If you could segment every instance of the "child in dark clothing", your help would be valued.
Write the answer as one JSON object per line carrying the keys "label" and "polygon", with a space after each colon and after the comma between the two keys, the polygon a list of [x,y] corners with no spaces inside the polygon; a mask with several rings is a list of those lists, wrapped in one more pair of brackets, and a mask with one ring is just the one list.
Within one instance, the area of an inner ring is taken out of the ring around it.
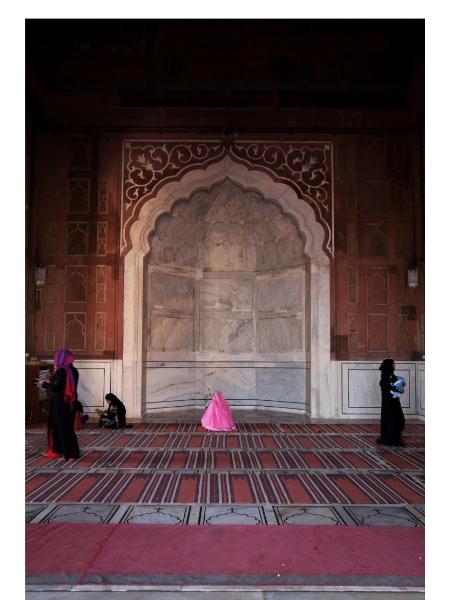
{"label": "child in dark clothing", "polygon": [[126,428],[126,409],[123,403],[112,393],[108,393],[105,397],[105,399],[108,403],[108,409],[100,414],[99,427],[105,426],[106,427],[110,427],[114,429],[122,428]]}

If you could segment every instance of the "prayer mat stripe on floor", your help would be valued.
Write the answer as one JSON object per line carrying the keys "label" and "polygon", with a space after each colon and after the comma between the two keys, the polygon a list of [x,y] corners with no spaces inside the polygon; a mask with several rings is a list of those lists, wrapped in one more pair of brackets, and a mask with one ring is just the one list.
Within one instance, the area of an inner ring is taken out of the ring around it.
{"label": "prayer mat stripe on floor", "polygon": [[370,473],[340,474],[313,472],[300,473],[264,472],[257,473],[209,472],[154,471],[149,473],[103,472],[99,470],[91,473],[70,472],[65,474],[48,472],[28,475],[26,483],[26,502],[126,502],[149,503],[268,503],[272,504],[319,503],[341,504],[346,503],[381,504],[424,503],[424,487],[421,481],[406,474],[389,473],[375,474]]}
{"label": "prayer mat stripe on floor", "polygon": [[[102,448],[114,448],[139,449],[154,448],[177,449],[192,449],[205,448],[229,450],[238,449],[309,449],[334,449],[338,450],[353,449],[372,449],[377,447],[376,440],[378,436],[351,434],[332,435],[328,434],[312,435],[252,434],[224,434],[210,433],[188,434],[155,434],[151,433],[125,434],[109,431],[104,433],[88,434],[78,434],[79,445],[81,449],[89,447]],[[421,436],[404,434],[405,447],[424,448],[424,440]],[[28,443],[33,445],[40,444],[46,444],[46,438],[40,438],[36,440],[29,439]]]}
{"label": "prayer mat stripe on floor", "polygon": [[61,459],[48,459],[38,450],[28,450],[25,465],[30,468],[48,467],[53,468],[85,468],[196,469],[232,470],[237,469],[312,469],[376,470],[385,469],[416,470],[424,468],[424,457],[406,450],[400,454],[393,452],[374,451],[370,452],[350,450],[343,452],[332,450],[275,449],[271,450],[216,450],[208,449],[162,450],[150,449],[144,450],[114,449],[110,451],[106,449],[91,449],[86,446],[79,460],[68,463]]}
{"label": "prayer mat stripe on floor", "polygon": [[[242,423],[236,422],[237,433],[283,433],[287,434],[298,433],[312,434],[317,433],[334,433],[338,434],[347,433],[351,434],[378,433],[379,429],[379,423],[362,424],[358,423],[326,423],[322,424],[306,423]],[[205,433],[205,429],[200,424],[194,423],[158,423],[142,423],[130,425],[127,429],[120,432],[113,432],[118,434],[151,433]],[[406,429],[411,433],[424,434],[425,428],[424,423],[406,423]],[[86,434],[94,432],[112,431],[105,429],[99,429],[96,423],[87,423],[78,434]],[[27,434],[32,435],[45,434],[46,426],[41,424],[27,426]]]}

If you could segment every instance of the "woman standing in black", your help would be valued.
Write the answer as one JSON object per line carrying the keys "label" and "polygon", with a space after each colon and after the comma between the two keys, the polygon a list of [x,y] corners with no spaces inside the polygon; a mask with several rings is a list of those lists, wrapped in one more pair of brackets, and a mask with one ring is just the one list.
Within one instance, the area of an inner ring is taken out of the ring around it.
{"label": "woman standing in black", "polygon": [[376,439],[378,444],[386,445],[403,446],[401,439],[401,434],[405,425],[405,420],[399,398],[393,396],[392,392],[396,392],[394,385],[398,378],[394,375],[395,365],[393,359],[385,359],[380,366],[381,375],[380,384],[382,396],[381,418],[380,429],[380,438]]}
{"label": "woman standing in black", "polygon": [[73,460],[79,458],[80,453],[77,439],[74,429],[74,403],[77,397],[78,371],[73,365],[74,355],[69,351],[64,349],[56,353],[54,359],[54,372],[49,381],[42,383],[42,387],[50,391],[52,398],[49,411],[48,430],[48,438],[49,448],[44,455],[50,458],[55,458],[64,455],[65,460]]}

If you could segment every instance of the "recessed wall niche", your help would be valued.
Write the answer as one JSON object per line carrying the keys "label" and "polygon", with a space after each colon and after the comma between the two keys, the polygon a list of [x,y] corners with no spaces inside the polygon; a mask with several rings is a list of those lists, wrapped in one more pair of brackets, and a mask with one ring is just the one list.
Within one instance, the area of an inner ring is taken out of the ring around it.
{"label": "recessed wall niche", "polygon": [[225,180],[209,190],[201,190],[175,204],[171,213],[160,216],[150,240],[151,251],[148,264],[147,287],[147,360],[160,359],[168,352],[181,354],[186,358],[192,358],[192,353],[208,353],[216,357],[241,355],[254,358],[261,354],[276,357],[281,354],[293,358],[304,352],[305,318],[305,265],[304,242],[294,223],[275,202],[265,199],[257,192],[244,189],[230,180]]}

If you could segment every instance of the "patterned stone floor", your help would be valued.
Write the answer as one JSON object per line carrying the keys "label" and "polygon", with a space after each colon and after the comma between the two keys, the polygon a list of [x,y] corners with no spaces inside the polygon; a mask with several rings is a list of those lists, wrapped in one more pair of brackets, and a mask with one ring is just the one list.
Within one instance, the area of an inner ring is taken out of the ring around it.
{"label": "patterned stone floor", "polygon": [[[422,502],[407,502],[403,501],[366,504],[359,502],[289,502],[283,504],[259,502],[242,503],[180,502],[172,503],[59,501],[31,501],[26,504],[26,523],[80,522],[93,523],[129,523],[195,525],[203,524],[220,525],[227,524],[278,525],[282,526],[323,524],[341,526],[393,526],[424,527],[424,506]],[[423,484],[423,442],[424,438],[423,423],[407,423],[408,448],[385,451],[374,446],[377,424],[373,422],[352,421],[347,423],[327,421],[321,432],[317,433],[297,417],[283,417],[284,426],[270,413],[234,416],[247,446],[243,449],[228,449],[228,454],[238,457],[247,451],[255,456],[272,453],[270,448],[252,448],[251,444],[262,440],[254,433],[264,425],[252,425],[248,423],[267,423],[266,439],[277,436],[289,446],[273,449],[273,456],[293,456],[298,461],[307,454],[312,463],[301,468],[259,468],[257,473],[267,472],[271,478],[275,474],[322,477],[351,473],[352,478],[358,473],[364,477],[386,475],[402,478],[419,489]],[[82,458],[71,465],[62,461],[41,461],[40,453],[45,449],[45,428],[41,426],[27,429],[27,478],[44,478],[43,488],[47,485],[45,477],[54,476],[55,472],[61,477],[76,476],[101,472],[120,477],[138,472],[138,476],[148,475],[149,469],[134,469],[117,466],[98,468],[97,461],[101,460],[101,453],[111,445],[111,453],[125,452],[126,456],[142,454],[146,457],[158,451],[142,440],[157,439],[144,431],[149,427],[163,444],[169,439],[183,439],[179,433],[161,433],[154,422],[149,425],[139,424],[127,431],[126,448],[118,448],[120,432],[106,432],[91,425],[79,435]],[[161,415],[157,422],[174,424],[175,431],[190,432],[195,438],[200,435],[191,417],[169,415],[165,420]],[[289,447],[291,441],[301,437],[289,432],[290,424],[297,428],[306,428],[297,447]],[[209,473],[218,469],[204,468],[191,469],[191,473]],[[164,447],[161,455],[177,451],[179,456],[181,448]],[[165,469],[165,473],[187,472],[175,466]],[[239,470],[254,475],[255,470],[250,464]],[[334,456],[340,457],[340,468],[329,463]],[[203,449],[189,448],[190,455],[198,455]],[[226,454],[207,448],[210,454]],[[353,465],[347,460],[351,455],[357,462]],[[85,465],[90,455],[95,462]],[[131,439],[140,440],[134,448]],[[237,468],[223,472],[237,473]],[[318,469],[317,458],[323,462]],[[204,431],[200,436],[212,436]]]}
{"label": "patterned stone floor", "polygon": [[71,503],[61,504],[30,504],[26,504],[26,522],[36,523],[79,522],[102,524],[109,523],[191,525],[221,525],[225,524],[260,525],[312,525],[325,524],[329,525],[392,526],[424,527],[424,512],[423,505],[394,506],[378,505],[309,505],[288,506],[282,505],[179,505],[95,504]]}

